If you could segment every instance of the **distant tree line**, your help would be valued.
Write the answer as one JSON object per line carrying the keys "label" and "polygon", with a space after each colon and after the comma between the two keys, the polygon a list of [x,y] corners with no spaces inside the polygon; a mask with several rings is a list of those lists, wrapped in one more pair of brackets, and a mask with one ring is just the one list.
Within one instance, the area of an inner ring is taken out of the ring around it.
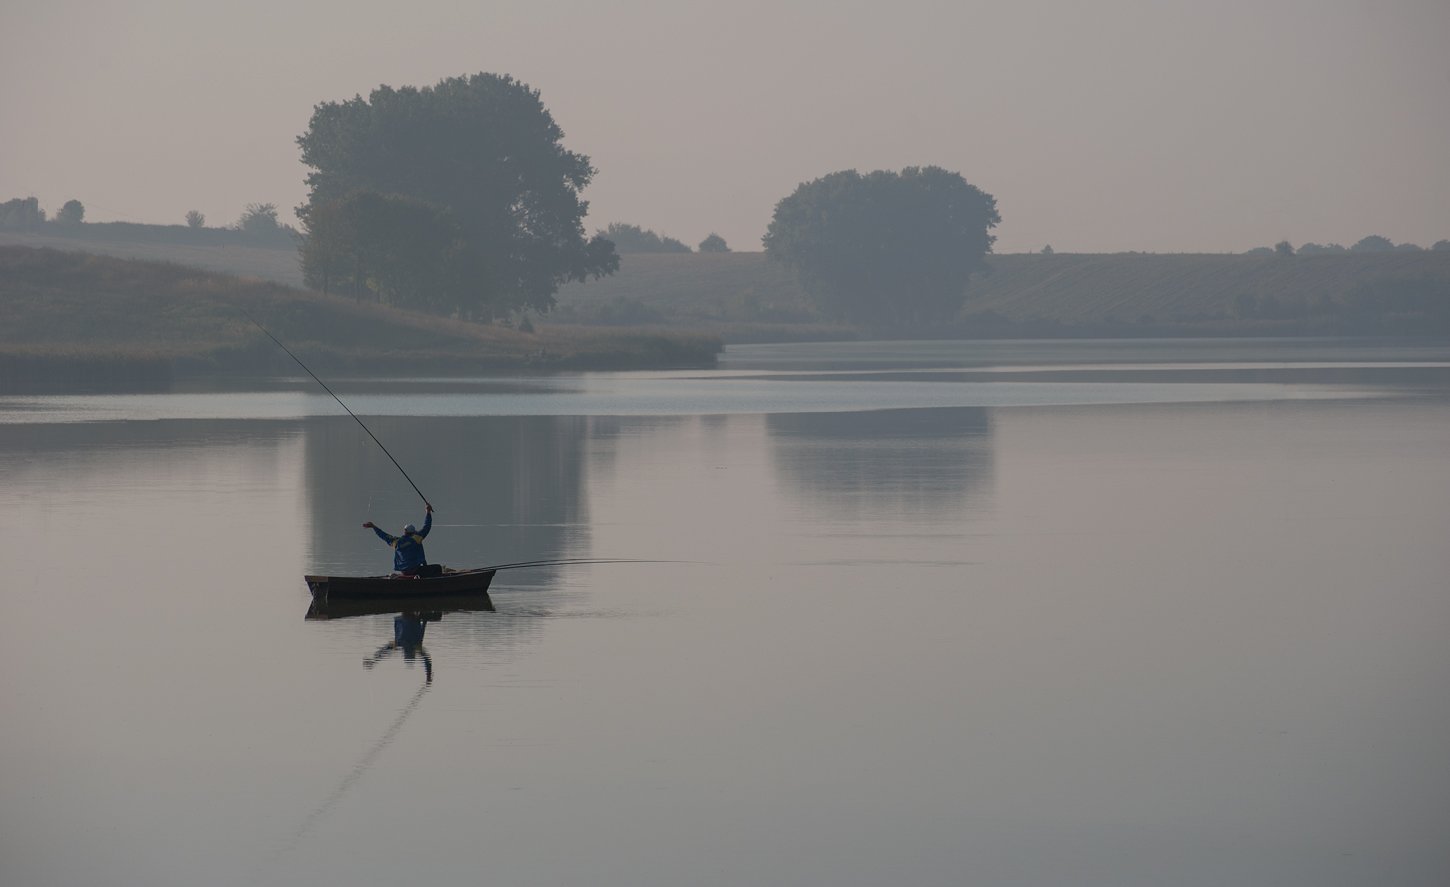
{"label": "distant tree line", "polygon": [[632,253],[691,253],[691,248],[680,240],[656,234],[653,230],[646,230],[636,225],[621,223],[612,223],[596,234],[613,243],[617,252],[622,255]]}
{"label": "distant tree line", "polygon": [[[81,201],[74,199],[66,201],[50,220],[35,197],[12,199],[0,204],[0,230],[64,232],[71,236],[87,236],[80,229],[84,223],[86,229],[95,229],[99,232],[134,231],[164,231],[166,227],[124,222],[85,224],[85,207]],[[294,244],[299,236],[296,229],[279,221],[276,205],[271,203],[254,203],[248,205],[235,224],[229,228],[250,240],[262,243]],[[188,229],[202,229],[205,225],[205,215],[193,209],[185,217]]]}
{"label": "distant tree line", "polygon": [[[36,197],[29,197],[12,199],[0,204],[0,230],[24,231],[37,229],[47,224],[47,216]],[[70,201],[78,206],[79,201]]]}
{"label": "distant tree line", "polygon": [[[644,229],[639,226],[625,223],[612,223],[596,233],[611,241],[619,254],[642,253],[691,253],[690,247],[678,239],[657,234],[652,230]],[[697,245],[698,253],[727,253],[731,251],[725,239],[713,231]]]}
{"label": "distant tree line", "polygon": [[[1368,235],[1348,248],[1336,243],[1322,244],[1310,242],[1303,244],[1296,249],[1287,241],[1281,241],[1272,248],[1260,247],[1247,251],[1247,255],[1266,255],[1275,254],[1283,256],[1302,255],[1300,256],[1351,253],[1419,252],[1425,250],[1421,246],[1408,242],[1397,244],[1382,235]],[[1450,240],[1441,239],[1429,248],[1434,251],[1450,250]]]}

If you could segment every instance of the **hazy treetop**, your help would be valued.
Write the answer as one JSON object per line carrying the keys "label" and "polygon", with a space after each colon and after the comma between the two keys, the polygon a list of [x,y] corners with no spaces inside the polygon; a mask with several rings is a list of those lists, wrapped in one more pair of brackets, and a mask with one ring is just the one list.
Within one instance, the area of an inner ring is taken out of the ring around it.
{"label": "hazy treetop", "polygon": [[984,3],[925,2],[643,2],[543,4],[519,1],[418,0],[406,7],[370,0],[228,4],[168,0],[52,0],[0,8],[8,48],[0,57],[0,115],[8,135],[0,152],[0,199],[36,195],[51,212],[72,196],[85,202],[86,219],[176,223],[189,208],[229,220],[251,202],[276,202],[286,223],[306,195],[296,143],[316,103],[364,95],[380,84],[422,86],[476,71],[509,73],[539,89],[573,150],[589,155],[597,168],[589,228],[623,217],[693,242],[714,230],[738,249],[757,249],[775,203],[800,184],[834,170],[936,165],[955,170],[997,197],[1002,213],[998,252],[1031,251],[1050,241],[1060,250],[1233,251],[1282,240],[1353,243],[1367,231],[1425,245],[1450,236],[1450,101],[1450,57],[1441,48],[1450,28],[1450,5],[1440,0],[1225,0]]}

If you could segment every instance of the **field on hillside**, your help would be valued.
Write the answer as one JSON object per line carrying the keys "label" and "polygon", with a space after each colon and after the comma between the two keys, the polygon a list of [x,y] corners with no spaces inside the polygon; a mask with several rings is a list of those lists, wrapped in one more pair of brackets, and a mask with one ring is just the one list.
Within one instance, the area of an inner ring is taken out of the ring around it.
{"label": "field on hillside", "polygon": [[158,365],[184,372],[239,371],[255,374],[296,371],[288,358],[247,317],[252,316],[318,370],[388,372],[479,372],[516,369],[649,368],[712,365],[720,346],[717,338],[678,331],[636,328],[597,329],[552,324],[535,332],[424,315],[296,289],[265,280],[227,276],[174,264],[134,261],[77,252],[0,245],[0,365],[8,382],[45,379],[48,374],[106,372],[129,365],[153,374]]}
{"label": "field on hillside", "polygon": [[0,231],[0,246],[26,246],[87,253],[152,262],[168,262],[226,274],[258,278],[297,287],[303,286],[298,252],[294,247],[282,245],[257,245],[223,241],[173,242],[157,238],[144,239],[108,238],[79,238],[46,233]]}

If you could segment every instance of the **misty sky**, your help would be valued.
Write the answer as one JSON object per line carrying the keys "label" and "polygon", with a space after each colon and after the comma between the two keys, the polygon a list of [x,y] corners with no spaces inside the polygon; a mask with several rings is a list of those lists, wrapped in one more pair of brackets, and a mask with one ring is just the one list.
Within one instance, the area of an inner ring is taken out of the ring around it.
{"label": "misty sky", "polygon": [[50,213],[71,197],[83,201],[90,221],[127,220],[179,224],[190,208],[204,212],[210,225],[232,223],[249,202],[276,202],[287,221],[306,195],[296,141],[317,103],[479,71],[509,73],[540,90],[572,149],[589,155],[597,168],[587,229],[628,221],[693,244],[714,230],[737,249],[756,250],[776,202],[802,182],[836,170],[935,164],[957,171],[999,200],[998,252],[1035,250],[1050,242],[1058,251],[1237,251],[1282,240],[1350,243],[1371,232],[1425,246],[1450,235],[1450,6],[1446,0],[1349,0],[1021,2],[612,2],[239,2],[0,0],[0,199],[34,195]]}

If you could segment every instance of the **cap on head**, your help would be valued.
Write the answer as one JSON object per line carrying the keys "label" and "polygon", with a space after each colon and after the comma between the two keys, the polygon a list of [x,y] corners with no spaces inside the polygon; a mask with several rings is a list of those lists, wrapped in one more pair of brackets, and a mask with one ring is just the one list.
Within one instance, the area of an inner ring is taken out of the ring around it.
{"label": "cap on head", "polygon": [[403,535],[411,535],[416,533],[417,529],[414,524],[408,523],[403,529]]}

